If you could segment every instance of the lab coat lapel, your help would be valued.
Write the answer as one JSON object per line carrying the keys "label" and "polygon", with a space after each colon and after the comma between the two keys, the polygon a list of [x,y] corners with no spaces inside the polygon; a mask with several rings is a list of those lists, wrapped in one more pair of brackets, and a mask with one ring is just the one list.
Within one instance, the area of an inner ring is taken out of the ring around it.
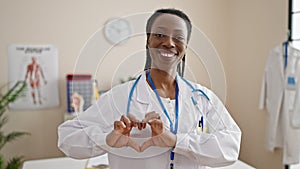
{"label": "lab coat lapel", "polygon": [[[196,120],[192,120],[196,117],[194,117],[194,107],[192,104],[191,106],[192,102],[191,97],[190,99],[192,89],[183,81],[179,75],[177,75],[177,81],[179,89],[179,104],[178,123],[178,133],[180,133],[186,131],[190,131],[191,129],[192,123]],[[185,123],[181,123],[182,121],[186,121],[185,122]],[[186,123],[187,122],[188,120],[188,123]]]}
{"label": "lab coat lapel", "polygon": [[176,75],[179,91],[179,96],[178,94],[179,103],[178,101],[179,105],[179,109],[178,107],[179,113],[178,111],[178,116],[180,116],[181,112],[185,112],[186,111],[182,109],[185,107],[191,107],[188,104],[190,100],[187,99],[189,99],[188,96],[191,90],[192,90],[181,78],[177,73],[177,77]]}
{"label": "lab coat lapel", "polygon": [[[147,84],[146,79],[145,73],[143,73],[141,78],[139,82],[137,83],[136,92],[137,96],[136,100],[141,103],[147,105],[151,104],[150,103],[150,100],[149,95],[150,95]],[[148,108],[147,109],[148,111]]]}
{"label": "lab coat lapel", "polygon": [[278,60],[278,62],[280,70],[280,76],[282,80],[284,80],[285,72],[285,65],[284,67],[285,63],[284,49],[285,47],[283,43],[282,45],[278,46],[275,50],[278,54],[279,58],[277,58]]}

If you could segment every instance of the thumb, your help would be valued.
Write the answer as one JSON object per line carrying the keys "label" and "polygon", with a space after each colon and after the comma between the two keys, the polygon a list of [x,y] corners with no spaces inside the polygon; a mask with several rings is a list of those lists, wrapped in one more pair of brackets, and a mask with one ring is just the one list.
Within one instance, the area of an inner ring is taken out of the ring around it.
{"label": "thumb", "polygon": [[142,152],[148,148],[154,145],[153,140],[152,142],[152,138],[150,138],[150,139],[146,141],[141,145],[140,150]]}
{"label": "thumb", "polygon": [[129,138],[128,142],[128,146],[133,148],[134,149],[138,152],[141,152],[140,147],[136,142]]}

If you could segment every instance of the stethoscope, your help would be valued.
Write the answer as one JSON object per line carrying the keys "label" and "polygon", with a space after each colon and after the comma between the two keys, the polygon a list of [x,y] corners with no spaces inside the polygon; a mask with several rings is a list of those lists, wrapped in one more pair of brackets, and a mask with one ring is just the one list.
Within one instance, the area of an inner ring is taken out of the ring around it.
{"label": "stethoscope", "polygon": [[[152,88],[155,93],[155,94],[160,105],[170,124],[170,129],[173,134],[177,134],[178,124],[179,103],[178,95],[179,97],[179,89],[177,80],[177,76],[176,78],[175,97],[175,127],[159,95],[152,79],[149,71],[146,71],[146,76],[149,81]],[[142,75],[142,73],[134,82],[129,94],[128,99],[127,107],[126,111],[126,115],[128,115],[130,110],[130,104],[132,100],[133,93],[136,87],[136,86],[140,79]],[[184,78],[180,76],[179,77],[192,89],[192,93],[196,93],[198,92],[202,95],[209,101],[210,101],[209,97],[207,95],[204,91],[200,89],[196,89],[189,81]],[[174,165],[174,162],[173,164],[175,153],[172,151],[171,150],[170,157],[170,168],[173,169]],[[199,127],[201,126],[202,133],[204,130],[204,116],[202,113],[199,123]],[[194,106],[199,107],[197,101],[194,97],[195,96],[191,96],[191,99],[194,105]]]}

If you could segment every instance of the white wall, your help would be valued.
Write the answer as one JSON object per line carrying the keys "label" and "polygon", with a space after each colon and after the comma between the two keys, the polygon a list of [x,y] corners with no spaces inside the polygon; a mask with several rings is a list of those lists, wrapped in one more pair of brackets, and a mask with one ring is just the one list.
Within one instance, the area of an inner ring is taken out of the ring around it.
{"label": "white wall", "polygon": [[270,50],[287,39],[287,1],[277,0],[258,0],[248,1],[232,0],[230,4],[230,17],[231,22],[230,37],[227,42],[231,45],[228,57],[226,61],[226,69],[228,84],[228,107],[235,117],[243,131],[242,152],[240,157],[258,168],[262,168],[266,169],[271,168],[283,168],[281,164],[282,160],[282,151],[277,149],[274,153],[266,151],[265,144],[266,112],[258,109],[262,75],[268,55]]}
{"label": "white wall", "polygon": [[[224,91],[217,87],[223,82],[212,83],[210,74],[217,69],[209,70],[205,69],[205,65],[197,60],[197,56],[190,50],[187,56],[188,64],[197,75],[195,80],[215,89],[218,95],[222,97],[234,118],[240,126],[243,132],[242,144],[240,158],[258,168],[265,169],[281,169],[281,150],[274,153],[267,152],[264,148],[265,112],[257,109],[262,73],[269,49],[284,40],[286,31],[286,2],[279,0],[254,0],[250,1],[232,0],[223,1],[219,0],[154,0],[150,1],[132,0],[123,1],[111,0],[92,0],[88,1],[70,0],[44,0],[40,1],[36,0],[19,1],[15,0],[0,0],[0,85],[8,80],[7,53],[7,45],[12,44],[53,44],[59,48],[59,86],[61,103],[60,107],[46,110],[32,111],[11,111],[7,112],[10,119],[5,131],[22,130],[28,131],[32,134],[6,146],[3,151],[7,157],[17,154],[24,155],[26,159],[31,159],[57,157],[63,155],[57,148],[57,126],[63,122],[63,115],[66,110],[65,75],[79,69],[79,64],[87,63],[82,66],[88,69],[82,70],[93,74],[99,81],[100,89],[108,89],[111,83],[117,83],[119,77],[124,76],[119,72],[124,72],[125,68],[119,65],[122,60],[129,56],[134,56],[130,59],[137,61],[136,66],[144,59],[142,51],[135,53],[136,49],[143,49],[145,45],[145,37],[141,36],[135,37],[126,44],[114,48],[105,58],[105,63],[100,68],[90,67],[85,67],[86,64],[94,64],[99,61],[99,56],[95,56],[80,54],[88,39],[95,33],[101,35],[97,30],[101,29],[106,20],[115,17],[122,17],[136,14],[152,12],[155,8],[168,7],[175,7],[183,10],[190,16],[194,27],[204,32],[214,46],[220,59],[224,65],[227,85]],[[84,60],[78,64],[77,60],[79,55]],[[120,68],[118,73],[114,75],[116,68]],[[90,58],[90,63],[85,57]]]}

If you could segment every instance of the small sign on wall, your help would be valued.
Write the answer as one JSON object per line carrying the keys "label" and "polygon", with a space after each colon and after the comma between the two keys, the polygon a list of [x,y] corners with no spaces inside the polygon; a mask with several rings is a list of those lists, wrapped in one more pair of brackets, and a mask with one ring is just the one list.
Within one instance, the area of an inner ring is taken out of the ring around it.
{"label": "small sign on wall", "polygon": [[38,109],[55,107],[59,106],[58,78],[58,53],[57,48],[52,45],[9,45],[8,50],[8,67],[10,87],[14,86],[14,83],[18,81],[23,80],[27,83],[27,87],[21,96],[13,103],[9,105],[10,108],[15,109]]}

